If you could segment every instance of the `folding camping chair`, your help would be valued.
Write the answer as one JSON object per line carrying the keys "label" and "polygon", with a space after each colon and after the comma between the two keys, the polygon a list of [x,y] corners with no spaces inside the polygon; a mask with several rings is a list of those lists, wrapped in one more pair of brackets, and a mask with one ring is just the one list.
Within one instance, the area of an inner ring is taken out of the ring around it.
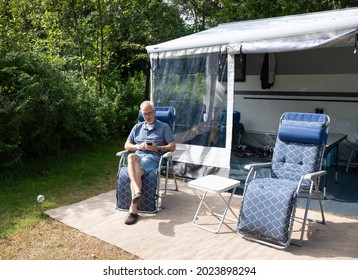
{"label": "folding camping chair", "polygon": [[[168,189],[169,175],[171,173],[173,177],[174,184],[174,188],[169,190],[178,190],[176,179],[173,166],[172,159],[173,152],[167,152],[161,156],[158,166],[158,168],[147,173],[142,178],[142,190],[143,198],[138,205],[138,212],[155,213],[157,210],[166,208],[166,198]],[[128,175],[127,164],[127,159],[129,152],[125,150],[116,154],[119,158],[119,166],[117,175],[116,190],[116,207],[120,210],[128,210],[132,201],[130,185],[130,179]],[[156,118],[161,121],[168,123],[174,130],[175,120],[175,109],[172,107],[158,107],[156,110]],[[160,176],[165,174],[164,187],[161,187],[161,183]],[[143,116],[139,113],[138,120],[143,121]]]}
{"label": "folding camping chair", "polygon": [[[319,188],[320,177],[326,174],[325,170],[321,170],[324,151],[328,133],[329,117],[324,114],[317,114],[288,112],[282,115],[271,163],[248,164],[245,169],[249,171],[244,188],[243,199],[237,229],[238,234],[247,239],[278,248],[286,248],[290,245],[298,194],[305,192],[307,200],[303,218],[300,238],[297,245],[302,246],[305,227],[307,219],[311,195],[315,192],[320,206],[322,219],[319,223],[325,224],[324,215]],[[261,168],[266,168],[265,172],[259,172]],[[271,172],[266,172],[268,167]]]}

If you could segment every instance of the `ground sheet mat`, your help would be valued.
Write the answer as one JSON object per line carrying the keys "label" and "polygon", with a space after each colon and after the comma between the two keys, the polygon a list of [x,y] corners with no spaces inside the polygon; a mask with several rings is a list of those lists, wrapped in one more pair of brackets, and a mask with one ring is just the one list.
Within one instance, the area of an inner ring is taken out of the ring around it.
{"label": "ground sheet mat", "polygon": [[[187,185],[185,181],[179,181],[179,191],[169,191],[167,199],[167,208],[161,210],[155,214],[141,214],[137,224],[128,226],[123,223],[127,213],[115,209],[115,190],[111,191],[74,204],[45,211],[49,216],[83,232],[117,246],[143,259],[150,260],[158,259],[181,260],[245,259],[250,260],[262,260],[329,259],[358,259],[358,220],[339,216],[326,213],[326,224],[324,225],[309,221],[306,227],[304,242],[302,247],[290,245],[286,250],[280,250],[243,239],[235,231],[236,223],[229,221],[224,224],[217,235],[194,226],[192,220],[200,200]],[[208,212],[203,211],[199,217],[198,223],[211,227],[216,228],[218,224],[218,219],[212,216],[205,216]],[[224,209],[223,201],[216,195],[208,195],[207,202],[218,213]],[[301,226],[301,220],[296,220],[291,241],[298,240]],[[233,210],[239,213],[241,195],[234,195],[232,202]],[[309,218],[316,219],[320,218],[319,212],[309,211]],[[302,217],[303,213],[302,209],[297,209],[297,216]],[[233,215],[228,211],[228,217]]]}

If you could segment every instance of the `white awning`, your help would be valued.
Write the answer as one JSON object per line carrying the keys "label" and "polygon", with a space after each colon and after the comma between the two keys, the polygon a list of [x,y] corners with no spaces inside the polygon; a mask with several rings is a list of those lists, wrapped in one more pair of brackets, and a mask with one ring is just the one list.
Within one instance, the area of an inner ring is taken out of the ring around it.
{"label": "white awning", "polygon": [[147,46],[148,53],[167,57],[224,51],[231,53],[252,53],[281,52],[301,50],[319,47],[348,46],[350,45],[354,47],[358,26],[358,8],[350,8],[346,9],[287,16],[237,22],[222,24],[216,27],[156,45]]}

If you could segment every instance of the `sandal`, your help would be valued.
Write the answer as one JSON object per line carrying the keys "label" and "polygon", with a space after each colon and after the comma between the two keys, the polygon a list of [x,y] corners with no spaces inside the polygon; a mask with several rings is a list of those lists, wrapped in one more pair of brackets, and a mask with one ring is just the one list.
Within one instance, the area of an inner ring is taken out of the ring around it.
{"label": "sandal", "polygon": [[125,220],[124,223],[128,225],[131,225],[136,223],[138,219],[138,214],[136,213],[130,213],[129,211],[128,215]]}

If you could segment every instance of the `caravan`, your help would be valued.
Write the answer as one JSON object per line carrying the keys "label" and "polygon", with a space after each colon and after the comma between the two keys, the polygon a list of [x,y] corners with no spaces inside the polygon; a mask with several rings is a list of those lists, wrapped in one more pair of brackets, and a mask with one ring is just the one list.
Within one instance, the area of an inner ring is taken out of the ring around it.
{"label": "caravan", "polygon": [[240,142],[257,147],[264,147],[267,136],[274,137],[277,130],[277,120],[286,111],[313,112],[324,112],[331,117],[330,132],[348,136],[340,145],[340,159],[346,162],[357,137],[358,107],[358,8],[337,10],[221,24],[213,28],[177,39],[147,47],[151,63],[151,98],[157,106],[174,106],[177,113],[175,133],[178,151],[174,159],[176,171],[179,176],[195,178],[208,174],[229,175],[231,151],[235,143],[232,129],[234,122],[233,115],[238,114],[245,131]]}

